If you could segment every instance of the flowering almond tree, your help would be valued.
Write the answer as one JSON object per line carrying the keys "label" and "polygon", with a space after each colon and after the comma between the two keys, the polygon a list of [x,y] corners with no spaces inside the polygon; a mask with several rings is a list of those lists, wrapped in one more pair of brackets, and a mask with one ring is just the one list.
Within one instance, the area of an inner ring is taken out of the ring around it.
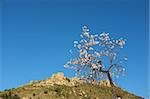
{"label": "flowering almond tree", "polygon": [[85,79],[89,81],[93,81],[93,80],[97,81],[101,79],[104,74],[108,79],[110,83],[112,87],[114,85],[112,77],[117,76],[125,70],[122,65],[125,60],[127,60],[127,58],[123,57],[120,56],[120,49],[124,48],[125,42],[125,41],[123,38],[115,39],[110,38],[109,33],[104,32],[100,34],[91,34],[87,26],[83,26],[82,28],[82,32],[80,36],[81,38],[82,39],[78,41],[74,41],[75,53],[74,52],[70,54],[74,54],[77,56],[74,58],[69,60],[64,66],[66,68],[70,68],[75,70],[78,77]]}

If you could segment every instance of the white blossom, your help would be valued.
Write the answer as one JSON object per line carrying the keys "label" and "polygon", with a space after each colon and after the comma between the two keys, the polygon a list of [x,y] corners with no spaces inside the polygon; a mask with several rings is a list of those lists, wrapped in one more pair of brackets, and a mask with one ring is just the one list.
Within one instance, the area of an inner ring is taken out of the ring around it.
{"label": "white blossom", "polygon": [[86,47],[91,46],[92,46],[92,42],[88,42],[90,43],[85,43]]}
{"label": "white blossom", "polygon": [[125,68],[121,69],[124,71],[125,71]]}
{"label": "white blossom", "polygon": [[101,57],[102,56],[106,54],[105,53],[104,50],[100,52]]}
{"label": "white blossom", "polygon": [[103,67],[103,65],[102,64],[98,64],[98,67]]}
{"label": "white blossom", "polygon": [[113,45],[112,44],[111,49],[114,49],[116,47]]}
{"label": "white blossom", "polygon": [[98,37],[98,34],[95,34],[94,37]]}
{"label": "white blossom", "polygon": [[79,44],[75,46],[79,49],[81,49],[81,45]]}
{"label": "white blossom", "polygon": [[88,42],[84,39],[83,39],[79,42],[82,43],[86,43]]}
{"label": "white blossom", "polygon": [[80,55],[86,55],[87,53],[87,51],[86,50],[82,50],[81,48],[80,53]]}
{"label": "white blossom", "polygon": [[95,52],[96,56],[100,57],[101,55],[99,52],[95,51],[94,54]]}
{"label": "white blossom", "polygon": [[125,41],[121,39],[117,40],[116,39],[116,43],[121,46],[122,49],[125,44]]}
{"label": "white blossom", "polygon": [[88,32],[84,32],[83,35],[89,38],[90,36]]}
{"label": "white blossom", "polygon": [[110,40],[109,33],[102,32],[104,33],[100,34],[99,39],[103,41],[107,41]]}
{"label": "white blossom", "polygon": [[78,44],[78,41],[74,41],[74,44]]}
{"label": "white blossom", "polygon": [[91,47],[89,47],[88,50],[95,50]]}
{"label": "white blossom", "polygon": [[95,41],[94,40],[93,45],[95,45],[99,44],[99,41]]}
{"label": "white blossom", "polygon": [[74,48],[75,47],[78,45],[74,44]]}
{"label": "white blossom", "polygon": [[94,69],[98,69],[98,66],[96,64],[92,63],[91,64],[92,68]]}
{"label": "white blossom", "polygon": [[95,57],[93,55],[89,54],[88,53],[87,58],[91,60],[95,59]]}
{"label": "white blossom", "polygon": [[80,37],[83,38],[83,35],[81,33]]}
{"label": "white blossom", "polygon": [[69,66],[70,65],[66,64],[65,63],[64,68],[69,68]]}
{"label": "white blossom", "polygon": [[128,60],[129,59],[125,57],[124,60]]}
{"label": "white blossom", "polygon": [[94,38],[94,37],[95,36],[91,35],[89,44],[87,45],[91,46],[94,45],[94,46],[100,43],[98,42],[100,41],[95,41]]}
{"label": "white blossom", "polygon": [[69,53],[73,54],[71,53],[73,53],[71,49],[70,48]]}
{"label": "white blossom", "polygon": [[74,65],[79,64],[79,61],[77,60],[73,60],[75,61],[71,61],[71,64]]}
{"label": "white blossom", "polygon": [[111,55],[108,50],[105,52],[106,57],[107,56],[111,56]]}
{"label": "white blossom", "polygon": [[104,32],[99,35],[101,36],[105,36],[103,37],[108,36],[109,36],[109,33]]}
{"label": "white blossom", "polygon": [[89,32],[89,30],[87,26],[83,26],[82,29],[83,32]]}

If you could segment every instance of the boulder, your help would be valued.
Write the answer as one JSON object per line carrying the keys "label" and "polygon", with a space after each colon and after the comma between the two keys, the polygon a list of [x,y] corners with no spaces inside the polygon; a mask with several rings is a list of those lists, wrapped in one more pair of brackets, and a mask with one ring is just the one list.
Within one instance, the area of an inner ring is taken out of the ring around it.
{"label": "boulder", "polygon": [[65,77],[63,72],[59,72],[55,74],[53,74],[51,78],[54,79],[60,79],[61,80],[67,78]]}
{"label": "boulder", "polygon": [[110,80],[101,80],[99,83],[100,86],[104,86],[111,87],[111,85],[109,81]]}

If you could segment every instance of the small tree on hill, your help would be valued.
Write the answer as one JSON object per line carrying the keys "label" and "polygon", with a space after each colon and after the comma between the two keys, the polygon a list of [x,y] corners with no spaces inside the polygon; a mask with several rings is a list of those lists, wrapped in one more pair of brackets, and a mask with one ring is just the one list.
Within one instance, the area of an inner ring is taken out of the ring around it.
{"label": "small tree on hill", "polygon": [[90,81],[93,80],[100,80],[103,75],[105,75],[108,79],[112,87],[114,84],[112,78],[113,77],[118,75],[124,71],[125,69],[124,70],[122,63],[128,58],[122,57],[120,55],[120,49],[124,48],[125,42],[126,41],[122,38],[116,39],[110,38],[109,33],[103,32],[100,34],[91,34],[88,29],[87,26],[83,26],[82,28],[82,32],[80,36],[81,38],[82,39],[78,41],[74,41],[75,53],[74,52],[71,54],[75,54],[77,56],[74,58],[69,60],[64,66],[66,68],[70,68],[75,70],[78,77],[86,79]]}

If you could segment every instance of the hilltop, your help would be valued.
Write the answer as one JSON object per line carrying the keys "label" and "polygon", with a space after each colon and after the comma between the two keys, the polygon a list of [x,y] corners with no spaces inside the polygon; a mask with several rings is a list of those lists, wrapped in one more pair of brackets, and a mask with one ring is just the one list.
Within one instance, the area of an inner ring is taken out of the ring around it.
{"label": "hilltop", "polygon": [[76,77],[72,78],[69,78],[65,77],[63,73],[57,73],[53,75],[51,75],[53,76],[45,80],[36,81],[32,81],[25,85],[21,86],[20,87],[7,90],[0,92],[0,99],[144,99],[140,97],[130,93],[116,86],[117,87],[111,87],[109,81],[107,80],[103,80],[97,83],[96,82],[88,83],[84,80],[80,79]]}

